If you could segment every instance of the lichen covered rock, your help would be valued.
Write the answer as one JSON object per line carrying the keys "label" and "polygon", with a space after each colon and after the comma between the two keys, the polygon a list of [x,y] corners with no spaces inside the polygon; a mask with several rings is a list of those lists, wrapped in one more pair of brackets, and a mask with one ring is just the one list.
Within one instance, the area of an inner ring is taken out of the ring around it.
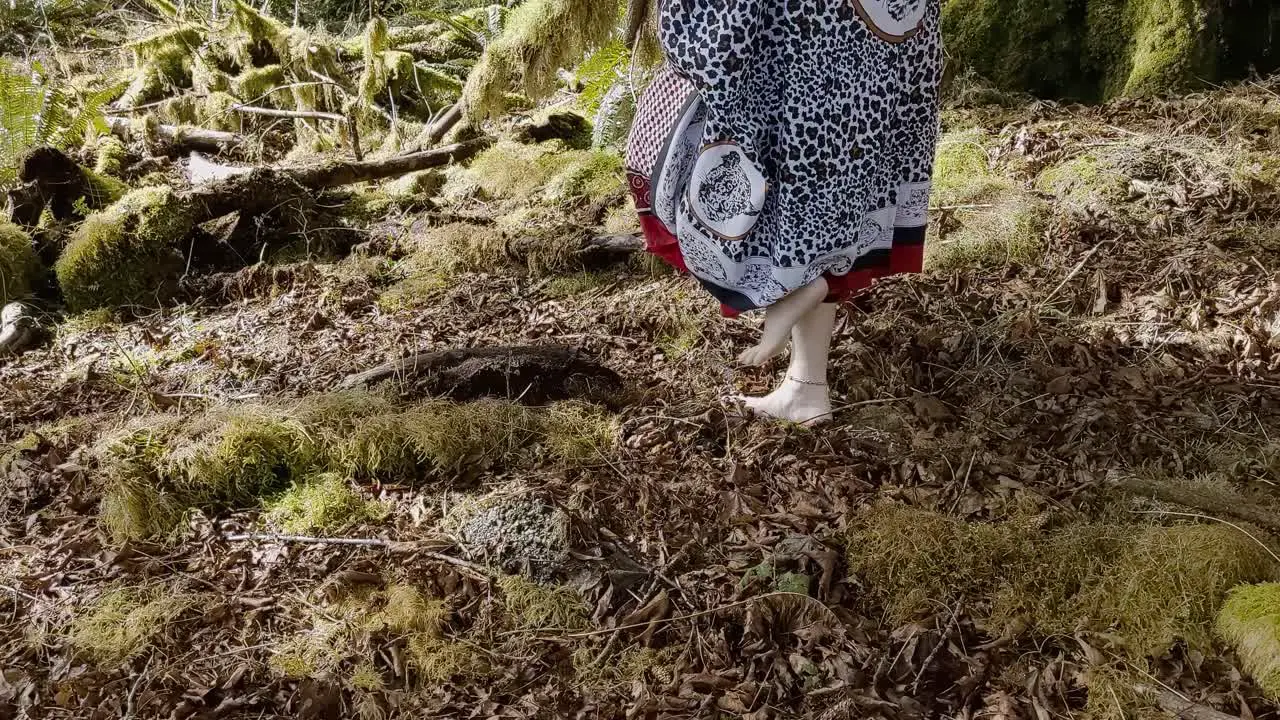
{"label": "lichen covered rock", "polygon": [[457,535],[461,545],[469,556],[486,561],[506,571],[523,573],[537,580],[548,580],[569,560],[569,519],[564,511],[536,500],[504,494],[488,497],[460,506],[446,523]]}
{"label": "lichen covered rock", "polygon": [[29,235],[17,226],[6,221],[0,220],[0,307],[28,295],[37,284],[41,266]]}
{"label": "lichen covered rock", "polygon": [[151,187],[132,191],[107,209],[89,216],[73,233],[55,266],[57,277],[68,305],[74,312],[104,307],[132,305],[151,306],[172,294],[185,263],[180,249],[181,242],[195,227],[190,211],[169,188]]}
{"label": "lichen covered rock", "polygon": [[1249,73],[1251,65],[1264,72],[1280,68],[1280,47],[1271,38],[1280,37],[1280,10],[1265,2],[1227,3],[1215,0],[944,0],[943,31],[949,53],[961,65],[972,68],[1004,89],[1029,91],[1042,96],[1096,101],[1121,96],[1159,95],[1202,83],[1242,77]]}

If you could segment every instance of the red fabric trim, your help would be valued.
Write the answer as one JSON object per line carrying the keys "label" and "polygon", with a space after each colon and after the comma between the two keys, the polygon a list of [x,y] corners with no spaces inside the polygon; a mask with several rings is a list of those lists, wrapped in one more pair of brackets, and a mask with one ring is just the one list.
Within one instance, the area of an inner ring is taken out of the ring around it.
{"label": "red fabric trim", "polygon": [[[841,276],[826,275],[830,292],[825,302],[844,302],[859,292],[868,288],[877,279],[891,275],[905,273],[918,273],[923,270],[924,244],[894,245],[891,250],[888,267],[872,268],[857,270]],[[639,217],[640,226],[645,239],[646,250],[681,272],[689,272],[681,254],[677,239],[649,209],[649,195],[650,185],[648,179],[633,173],[629,178],[630,189],[637,208],[642,208]],[[721,315],[731,318],[738,317],[741,313],[726,305],[721,304]]]}

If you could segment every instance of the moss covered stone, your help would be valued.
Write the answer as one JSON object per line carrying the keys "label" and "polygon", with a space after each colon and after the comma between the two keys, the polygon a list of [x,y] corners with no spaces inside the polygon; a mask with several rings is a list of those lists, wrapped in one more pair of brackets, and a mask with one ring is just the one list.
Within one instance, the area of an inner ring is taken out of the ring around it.
{"label": "moss covered stone", "polygon": [[1238,529],[1222,525],[1187,525],[1167,526],[1095,522],[1079,517],[1065,517],[1053,528],[1048,516],[1018,516],[1001,523],[971,523],[937,513],[895,506],[881,506],[868,511],[853,523],[849,536],[847,560],[868,598],[885,608],[891,620],[906,622],[963,598],[995,635],[1025,629],[1039,636],[1071,635],[1082,629],[1107,633],[1134,658],[1158,657],[1179,641],[1202,652],[1211,649],[1213,620],[1230,589],[1244,583],[1276,580],[1280,570],[1267,551]]}
{"label": "moss covered stone", "polygon": [[55,267],[57,277],[68,305],[74,312],[104,307],[131,305],[151,306],[172,294],[184,265],[183,256],[179,249],[181,242],[195,227],[190,212],[170,188],[153,187],[132,191],[107,209],[89,216],[72,234]]}
{"label": "moss covered stone", "polygon": [[29,235],[16,225],[0,219],[0,306],[30,294],[38,282],[41,266]]}
{"label": "moss covered stone", "polygon": [[1246,670],[1253,675],[1258,684],[1272,699],[1280,700],[1280,583],[1266,583],[1239,587],[1232,591],[1218,616],[1217,628],[1221,636],[1234,646]]}
{"label": "moss covered stone", "polygon": [[1229,4],[1219,0],[945,0],[942,25],[949,52],[963,65],[974,69],[1004,89],[1029,91],[1043,96],[1093,100],[1122,96],[1161,94],[1204,82],[1243,77],[1254,67],[1265,72],[1280,67],[1280,54],[1273,41],[1259,38],[1280,36],[1280,11],[1266,3]]}

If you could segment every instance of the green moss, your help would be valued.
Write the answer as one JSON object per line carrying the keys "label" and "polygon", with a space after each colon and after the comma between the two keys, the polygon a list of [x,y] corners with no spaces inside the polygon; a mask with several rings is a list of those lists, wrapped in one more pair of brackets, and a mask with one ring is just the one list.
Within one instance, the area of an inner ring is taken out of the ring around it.
{"label": "green moss", "polygon": [[662,686],[673,681],[673,669],[679,654],[677,648],[664,648],[634,647],[628,648],[614,657],[601,657],[599,649],[592,647],[582,647],[575,651],[572,657],[575,681],[597,692],[629,691],[637,683],[643,683],[647,686]]}
{"label": "green moss", "polygon": [[114,136],[107,136],[99,139],[95,150],[95,160],[94,171],[100,175],[119,177],[123,174],[125,164],[129,158],[129,153],[123,142]]}
{"label": "green moss", "polygon": [[529,442],[536,438],[537,418],[529,409],[507,402],[492,400],[482,400],[462,405],[446,402],[427,403],[404,411],[370,418],[355,430],[341,450],[340,464],[355,473],[372,476],[391,475],[415,477],[425,470],[440,472],[472,471],[512,463]]}
{"label": "green moss", "polygon": [[[1237,57],[1222,63],[1234,52],[1233,43],[1223,41],[1239,24],[1249,24],[1254,28],[1280,22],[1261,8],[1225,8],[1200,0],[1092,0],[1086,5],[1063,0],[946,0],[943,11],[943,30],[949,52],[964,66],[973,69],[1005,90],[1025,90],[1043,96],[1094,101],[1118,96],[1164,94],[1196,84],[1245,74],[1249,62]],[[1253,61],[1276,62],[1254,47]]]}
{"label": "green moss", "polygon": [[1234,647],[1242,662],[1244,669],[1252,675],[1260,687],[1274,700],[1280,700],[1280,582],[1237,587],[1229,595],[1218,616],[1217,627],[1219,634]]}
{"label": "green moss", "polygon": [[278,89],[287,83],[287,77],[281,65],[271,65],[264,67],[248,69],[232,79],[232,92],[244,102],[252,104],[276,104],[280,101],[288,102],[292,100],[291,91]]}
{"label": "green moss", "polygon": [[492,198],[541,200],[546,202],[557,203],[578,199],[596,201],[618,192],[623,186],[620,156],[610,151],[566,150],[557,142],[540,145],[527,145],[504,140],[472,160],[467,173],[485,195]]}
{"label": "green moss", "polygon": [[998,180],[990,167],[988,148],[993,141],[980,127],[946,134],[939,139],[932,179],[932,190],[936,205],[953,205],[979,202],[989,195]]}
{"label": "green moss", "polygon": [[991,626],[987,630],[996,635],[1025,628],[1039,636],[1070,635],[1081,630],[1110,633],[1133,657],[1159,656],[1178,641],[1207,652],[1211,644],[1209,632],[1221,601],[1235,585],[1276,578],[1280,571],[1266,551],[1236,529],[1221,525],[1150,526],[1074,521],[1052,530],[1042,529],[1045,517],[1025,517],[1001,523],[970,523],[935,513],[898,507],[880,507],[858,519],[848,537],[848,562],[867,596],[885,608],[892,622],[906,621],[963,600]]}
{"label": "green moss", "polygon": [[38,284],[42,270],[41,264],[35,251],[31,237],[18,226],[0,219],[0,306],[29,295]]}
{"label": "green moss", "polygon": [[1054,195],[1071,210],[1078,212],[1089,210],[1104,210],[1115,208],[1124,202],[1128,196],[1129,178],[1111,159],[1098,152],[1088,152],[1046,169],[1037,177],[1036,186],[1038,190]]}
{"label": "green moss", "polygon": [[113,669],[144,653],[178,616],[198,603],[198,598],[188,594],[174,593],[158,588],[123,588],[108,591],[89,607],[86,612],[74,618],[68,628],[68,642],[78,653],[105,669]]}
{"label": "green moss", "polygon": [[282,495],[267,504],[267,520],[276,527],[289,534],[338,533],[360,523],[377,521],[386,515],[386,507],[376,501],[366,501],[340,474],[325,473],[296,484]]}
{"label": "green moss", "polygon": [[555,299],[564,299],[603,288],[607,287],[615,281],[615,277],[605,273],[593,272],[581,272],[552,278],[543,291],[546,296]]}
{"label": "green moss", "polygon": [[288,412],[268,406],[244,406],[207,414],[185,427],[160,464],[160,471],[190,506],[212,509],[253,506],[262,498],[277,492],[306,477],[315,465],[317,449],[310,441],[306,427]]}
{"label": "green moss", "polygon": [[98,210],[108,207],[122,198],[129,190],[128,186],[121,181],[108,175],[99,174],[95,171],[82,168],[89,189],[83,200],[86,208],[90,210]]}
{"label": "green moss", "polygon": [[522,93],[536,100],[547,96],[555,89],[558,69],[575,65],[589,48],[605,41],[614,29],[618,13],[616,3],[593,0],[529,0],[510,10],[501,35],[487,46],[481,60],[469,77],[462,97],[468,114],[476,121],[497,114],[506,109],[506,92],[517,84]]}
{"label": "green moss", "polygon": [[514,625],[519,629],[527,631],[544,630],[581,630],[588,625],[589,609],[579,592],[568,587],[537,584],[520,576],[512,575],[500,578],[497,583],[503,594],[503,603]]}
{"label": "green moss", "polygon": [[[601,150],[597,151],[581,151],[551,163],[558,166],[546,183],[543,197],[548,201],[555,203],[582,198],[590,202],[596,202],[619,193],[624,186],[621,157],[615,153]],[[551,162],[544,158],[543,163]]]}
{"label": "green moss", "polygon": [[149,187],[130,192],[106,210],[91,215],[74,230],[55,267],[59,282],[71,311],[80,311],[104,307],[133,305],[152,306],[172,294],[185,264],[178,247],[194,226],[190,212],[169,188]]}
{"label": "green moss", "polygon": [[605,463],[616,443],[617,425],[613,418],[594,407],[576,403],[559,403],[551,408],[544,419],[542,430],[545,446],[550,455],[560,462],[572,465]]}

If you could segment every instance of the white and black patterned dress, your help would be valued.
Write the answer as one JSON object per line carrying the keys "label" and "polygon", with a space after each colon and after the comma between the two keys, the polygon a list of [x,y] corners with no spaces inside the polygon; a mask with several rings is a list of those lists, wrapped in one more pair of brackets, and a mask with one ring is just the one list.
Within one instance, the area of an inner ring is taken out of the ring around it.
{"label": "white and black patterned dress", "polygon": [[942,67],[938,0],[664,0],[659,35],[668,60],[642,99],[628,144],[627,171],[650,251],[696,276],[730,314],[765,307],[824,274],[836,300],[867,286],[876,276],[921,270],[930,181],[938,131],[938,89]]}

